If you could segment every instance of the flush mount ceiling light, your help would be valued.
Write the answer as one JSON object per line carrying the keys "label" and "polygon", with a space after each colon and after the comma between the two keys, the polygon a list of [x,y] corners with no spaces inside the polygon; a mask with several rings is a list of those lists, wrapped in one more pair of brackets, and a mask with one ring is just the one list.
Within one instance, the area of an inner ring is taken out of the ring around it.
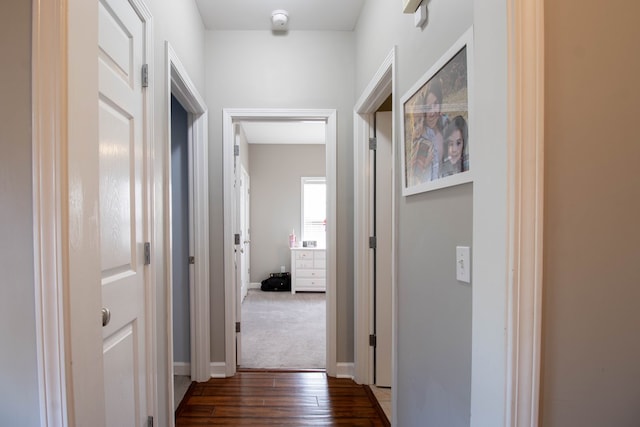
{"label": "flush mount ceiling light", "polygon": [[285,10],[274,10],[271,17],[272,23],[272,29],[275,31],[286,31],[288,22],[288,12]]}

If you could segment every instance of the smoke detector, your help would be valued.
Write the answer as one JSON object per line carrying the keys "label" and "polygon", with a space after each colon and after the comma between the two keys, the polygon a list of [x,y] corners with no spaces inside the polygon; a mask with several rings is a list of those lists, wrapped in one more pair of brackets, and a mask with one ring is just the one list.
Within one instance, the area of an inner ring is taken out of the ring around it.
{"label": "smoke detector", "polygon": [[288,12],[285,10],[274,10],[271,17],[272,25],[272,29],[275,31],[286,31],[288,22]]}

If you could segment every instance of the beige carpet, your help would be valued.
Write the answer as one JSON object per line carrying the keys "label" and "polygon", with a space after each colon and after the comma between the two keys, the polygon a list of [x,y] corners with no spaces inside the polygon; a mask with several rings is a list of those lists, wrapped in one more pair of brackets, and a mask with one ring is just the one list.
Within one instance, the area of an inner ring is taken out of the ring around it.
{"label": "beige carpet", "polygon": [[298,293],[294,295],[289,292],[263,292],[259,290],[250,290],[242,305],[242,340],[240,368],[326,368],[326,313],[324,293]]}

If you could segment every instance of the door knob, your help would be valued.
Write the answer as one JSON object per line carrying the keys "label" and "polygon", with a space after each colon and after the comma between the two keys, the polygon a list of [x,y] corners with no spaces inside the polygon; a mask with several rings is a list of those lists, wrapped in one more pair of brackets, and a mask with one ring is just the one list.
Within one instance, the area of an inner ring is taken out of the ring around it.
{"label": "door knob", "polygon": [[109,309],[107,308],[102,308],[101,312],[102,314],[102,325],[103,327],[107,326],[110,321],[111,317],[111,314]]}

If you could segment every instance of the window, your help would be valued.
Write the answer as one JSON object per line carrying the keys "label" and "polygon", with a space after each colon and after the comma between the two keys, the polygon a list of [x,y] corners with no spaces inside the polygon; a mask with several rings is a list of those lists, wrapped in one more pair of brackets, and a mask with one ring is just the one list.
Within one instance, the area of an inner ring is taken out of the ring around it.
{"label": "window", "polygon": [[317,247],[326,248],[326,177],[302,177],[302,233],[301,240],[315,240],[317,243]]}

